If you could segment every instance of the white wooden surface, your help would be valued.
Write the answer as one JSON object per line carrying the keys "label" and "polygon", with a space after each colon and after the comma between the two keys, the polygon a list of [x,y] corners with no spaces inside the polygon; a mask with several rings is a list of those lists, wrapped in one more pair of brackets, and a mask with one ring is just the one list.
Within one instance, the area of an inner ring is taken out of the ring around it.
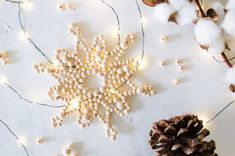
{"label": "white wooden surface", "polygon": [[[152,10],[144,5],[139,1],[146,23],[144,28],[146,37],[145,56],[148,66],[138,76],[142,83],[154,84],[158,93],[152,97],[134,96],[130,101],[132,108],[132,112],[123,118],[115,117],[114,123],[119,132],[118,139],[114,143],[105,138],[102,125],[95,121],[90,128],[81,131],[73,120],[67,120],[62,128],[52,129],[50,125],[50,119],[59,113],[60,109],[43,107],[32,105],[20,100],[13,92],[3,85],[0,86],[0,119],[4,120],[18,136],[26,138],[26,145],[31,156],[52,156],[62,154],[63,147],[69,142],[77,142],[81,156],[154,156],[147,143],[149,130],[153,121],[172,116],[187,113],[197,113],[207,120],[211,117],[226,104],[232,100],[223,77],[226,66],[215,62],[212,58],[205,55],[193,39],[193,26],[190,25],[180,28],[172,24],[166,25],[155,22],[152,17]],[[115,33],[117,24],[116,19],[112,11],[98,0],[77,0],[78,6],[77,11],[58,11],[57,6],[63,0],[34,0],[34,10],[22,12],[23,24],[32,33],[32,38],[43,51],[51,58],[57,48],[73,47],[73,38],[68,32],[68,25],[73,22],[80,22],[88,42],[93,36],[103,33],[113,45],[116,41]],[[10,58],[10,65],[0,67],[0,74],[8,77],[8,82],[24,96],[34,101],[52,104],[62,104],[51,102],[47,95],[48,88],[55,82],[50,76],[45,74],[37,75],[32,68],[33,64],[44,61],[44,59],[31,44],[20,40],[18,36],[20,29],[17,13],[17,5],[0,0],[0,50],[9,50]],[[211,130],[210,138],[216,141],[218,154],[222,156],[232,156],[235,152],[234,145],[235,115],[234,117],[235,106],[233,105],[213,122],[205,126]],[[120,18],[122,35],[132,32],[136,34],[138,38],[134,50],[130,52],[130,56],[139,57],[141,53],[141,30],[138,10],[134,0],[105,0],[115,8]],[[24,151],[4,126],[0,123],[0,156],[25,156]],[[186,69],[183,73],[178,72],[174,60],[178,58],[183,58]],[[42,145],[37,145],[34,140],[40,136],[50,138]],[[162,35],[167,35],[171,38],[167,44],[162,44],[159,40]],[[164,68],[159,67],[158,62],[162,59],[169,60],[169,64]],[[171,81],[176,78],[183,79],[183,83],[175,87]]]}

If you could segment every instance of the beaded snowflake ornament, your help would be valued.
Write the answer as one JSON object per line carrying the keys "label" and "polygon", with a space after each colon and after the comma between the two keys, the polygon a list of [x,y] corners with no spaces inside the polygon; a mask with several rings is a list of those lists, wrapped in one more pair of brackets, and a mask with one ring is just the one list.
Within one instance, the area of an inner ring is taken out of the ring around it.
{"label": "beaded snowflake ornament", "polygon": [[[68,115],[75,114],[77,117],[77,122],[81,128],[85,128],[89,126],[93,120],[93,119],[98,118],[100,122],[104,125],[106,137],[110,138],[111,140],[115,140],[117,132],[112,125],[111,120],[112,113],[116,113],[121,116],[125,115],[130,111],[130,107],[127,101],[127,98],[132,95],[141,94],[148,96],[155,94],[152,86],[147,85],[139,87],[132,81],[133,75],[139,71],[139,62],[133,59],[123,59],[123,55],[127,52],[128,48],[134,43],[134,36],[131,34],[126,35],[122,42],[112,50],[108,50],[106,42],[102,35],[95,37],[90,47],[88,47],[85,41],[82,37],[80,29],[77,24],[73,24],[70,30],[70,32],[74,35],[76,44],[73,51],[62,49],[57,50],[55,58],[56,63],[50,64],[39,63],[34,66],[38,73],[47,72],[51,75],[58,81],[57,85],[50,87],[48,94],[52,100],[61,100],[66,104],[59,115],[52,119],[53,127],[61,126],[63,121]],[[90,76],[95,76],[101,79],[102,82],[101,87],[97,88],[88,87],[86,83]]]}

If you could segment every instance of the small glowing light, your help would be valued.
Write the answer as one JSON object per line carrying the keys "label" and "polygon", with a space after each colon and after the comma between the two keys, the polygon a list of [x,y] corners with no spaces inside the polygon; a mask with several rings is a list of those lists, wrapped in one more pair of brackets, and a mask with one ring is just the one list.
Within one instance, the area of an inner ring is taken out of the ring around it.
{"label": "small glowing light", "polygon": [[117,34],[121,34],[121,31],[116,29],[118,28],[115,26],[114,26],[110,29],[110,33],[113,38],[117,38]]}
{"label": "small glowing light", "polygon": [[112,88],[110,90],[111,93],[116,93],[116,89]]}
{"label": "small glowing light", "polygon": [[0,83],[5,84],[7,83],[7,78],[4,76],[0,76]]}
{"label": "small glowing light", "polygon": [[208,114],[204,113],[197,113],[199,120],[202,120],[203,121],[203,125],[208,127],[207,122],[209,121],[209,117]]}
{"label": "small glowing light", "polygon": [[139,59],[138,62],[139,66],[138,67],[139,70],[142,70],[146,68],[148,64],[146,60],[147,59]]}
{"label": "small glowing light", "polygon": [[141,16],[140,21],[143,25],[144,27],[147,23],[147,19],[143,17],[142,18]]}
{"label": "small glowing light", "polygon": [[19,137],[18,142],[20,144],[24,144],[25,146],[26,142],[26,138],[24,137]]}
{"label": "small glowing light", "polygon": [[79,102],[80,101],[79,98],[74,98],[76,99],[71,100],[70,104],[70,108],[73,109],[74,109],[78,108]]}
{"label": "small glowing light", "polygon": [[58,61],[59,60],[54,58],[52,61],[54,66],[57,67],[61,65],[62,64]]}
{"label": "small glowing light", "polygon": [[203,120],[204,124],[209,120],[208,116],[204,114],[200,114],[199,117],[200,120]]}
{"label": "small glowing light", "polygon": [[28,38],[30,38],[30,32],[27,31],[23,32],[25,31],[21,31],[19,34],[19,36],[20,40],[25,41],[27,41]]}
{"label": "small glowing light", "polygon": [[33,4],[32,0],[26,0],[22,3],[22,7],[23,9],[28,11],[33,10],[34,6],[34,2]]}

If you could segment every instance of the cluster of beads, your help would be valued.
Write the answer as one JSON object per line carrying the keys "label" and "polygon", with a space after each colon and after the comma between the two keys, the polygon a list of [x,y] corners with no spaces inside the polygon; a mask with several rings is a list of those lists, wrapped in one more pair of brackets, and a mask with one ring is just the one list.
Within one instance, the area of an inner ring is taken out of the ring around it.
{"label": "cluster of beads", "polygon": [[[77,114],[77,119],[76,123],[82,128],[86,128],[90,125],[94,118],[98,118],[105,128],[106,136],[112,140],[115,140],[117,132],[113,127],[111,121],[112,113],[116,113],[121,116],[125,115],[129,112],[130,108],[129,104],[127,102],[127,98],[132,95],[140,94],[148,96],[153,95],[154,91],[151,86],[137,87],[131,80],[136,72],[138,72],[139,67],[139,63],[133,59],[122,59],[123,55],[127,52],[128,48],[134,43],[134,36],[131,34],[126,35],[121,43],[117,47],[112,50],[108,50],[107,44],[102,35],[95,37],[90,47],[88,47],[82,37],[81,32],[77,24],[73,24],[70,31],[75,37],[75,48],[72,52],[65,49],[58,49],[55,58],[56,63],[49,65],[40,63],[34,66],[34,67],[38,73],[46,72],[53,76],[58,82],[58,84],[50,88],[48,93],[52,100],[59,100],[67,104],[66,105],[59,115],[52,119],[53,127],[61,126],[65,118],[72,114]],[[102,86],[98,88],[94,89],[87,86],[86,82],[91,76],[95,76],[102,80]]]}
{"label": "cluster of beads", "polygon": [[146,85],[141,88],[138,88],[140,89],[136,92],[139,93],[141,93],[145,95],[146,96],[152,96],[156,93],[155,92],[152,86],[150,85]]}
{"label": "cluster of beads", "polygon": [[5,65],[9,63],[9,57],[7,53],[8,52],[0,52],[0,58],[3,65]]}
{"label": "cluster of beads", "polygon": [[64,148],[63,153],[64,156],[79,156],[79,154],[75,148],[75,144],[71,143],[72,144],[69,144]]}
{"label": "cluster of beads", "polygon": [[178,67],[178,71],[182,72],[183,70],[184,72],[184,68],[182,60],[178,59],[177,60],[176,58],[175,63]]}

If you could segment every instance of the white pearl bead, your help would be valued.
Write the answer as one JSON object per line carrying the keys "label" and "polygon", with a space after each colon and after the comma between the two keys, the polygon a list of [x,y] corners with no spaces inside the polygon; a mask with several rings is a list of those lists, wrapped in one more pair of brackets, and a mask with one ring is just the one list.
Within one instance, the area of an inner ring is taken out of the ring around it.
{"label": "white pearl bead", "polygon": [[126,43],[125,41],[121,43],[120,46],[122,49],[126,50],[128,47],[127,41]]}
{"label": "white pearl bead", "polygon": [[82,78],[86,78],[87,74],[86,76],[86,72],[82,72],[81,74]]}
{"label": "white pearl bead", "polygon": [[54,96],[57,97],[61,96],[60,95],[60,92],[57,90],[54,91]]}
{"label": "white pearl bead", "polygon": [[121,68],[117,70],[118,75],[119,74],[122,74],[123,72],[123,68],[122,70]]}
{"label": "white pearl bead", "polygon": [[101,45],[97,45],[95,48],[96,51],[101,51],[103,49]]}
{"label": "white pearl bead", "polygon": [[125,72],[129,72],[129,68],[128,65],[125,65],[123,68],[123,69]]}
{"label": "white pearl bead", "polygon": [[95,97],[99,95],[99,91],[95,91],[93,94]]}
{"label": "white pearl bead", "polygon": [[140,88],[137,89],[137,94],[141,94],[142,93],[142,89]]}
{"label": "white pearl bead", "polygon": [[68,57],[67,56],[63,56],[61,60],[62,60],[63,63],[67,63],[68,61]]}
{"label": "white pearl bead", "polygon": [[122,102],[118,102],[116,105],[118,109],[122,110],[124,107],[123,103]]}

